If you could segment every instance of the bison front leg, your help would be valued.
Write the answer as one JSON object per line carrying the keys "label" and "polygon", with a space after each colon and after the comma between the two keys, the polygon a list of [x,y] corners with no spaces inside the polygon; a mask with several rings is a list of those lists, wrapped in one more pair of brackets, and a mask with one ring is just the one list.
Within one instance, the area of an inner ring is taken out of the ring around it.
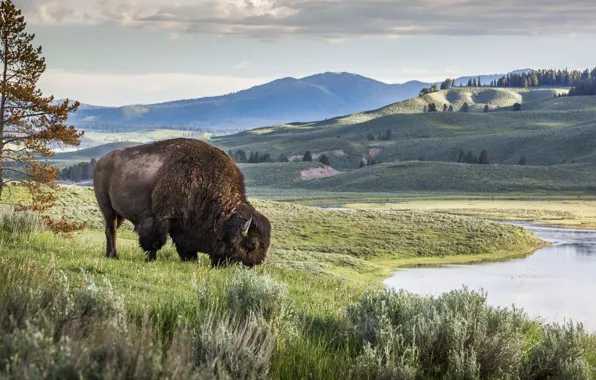
{"label": "bison front leg", "polygon": [[143,218],[137,227],[137,232],[139,236],[139,243],[142,249],[147,255],[146,261],[151,262],[156,260],[157,251],[163,247],[167,240],[167,235],[168,227],[166,223],[157,221],[153,216]]}

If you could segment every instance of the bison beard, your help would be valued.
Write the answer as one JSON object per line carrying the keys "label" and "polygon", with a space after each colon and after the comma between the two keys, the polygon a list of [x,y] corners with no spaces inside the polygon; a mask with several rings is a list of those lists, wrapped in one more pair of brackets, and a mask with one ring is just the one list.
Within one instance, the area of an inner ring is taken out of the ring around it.
{"label": "bison beard", "polygon": [[157,252],[166,242],[169,234],[182,261],[197,261],[199,252],[208,253],[214,266],[219,266],[237,262],[250,266],[261,264],[264,260],[269,247],[271,226],[267,218],[254,209],[245,197],[244,178],[238,167],[225,152],[199,140],[187,139],[173,139],[110,152],[96,163],[94,175],[94,188],[97,200],[106,222],[106,257],[117,258],[116,241],[116,231],[125,218],[132,222],[139,237],[139,244],[147,254],[147,261],[155,261]]}

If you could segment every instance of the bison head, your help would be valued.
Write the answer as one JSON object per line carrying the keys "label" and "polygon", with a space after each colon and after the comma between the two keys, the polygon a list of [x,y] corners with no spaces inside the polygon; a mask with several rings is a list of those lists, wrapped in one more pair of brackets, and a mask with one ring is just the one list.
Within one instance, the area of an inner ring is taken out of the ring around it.
{"label": "bison head", "polygon": [[268,219],[257,211],[253,209],[251,210],[240,210],[233,215],[225,224],[223,240],[221,241],[217,250],[216,257],[212,259],[214,266],[222,266],[227,264],[240,262],[249,267],[261,264],[264,260],[270,244],[270,238],[271,226]]}

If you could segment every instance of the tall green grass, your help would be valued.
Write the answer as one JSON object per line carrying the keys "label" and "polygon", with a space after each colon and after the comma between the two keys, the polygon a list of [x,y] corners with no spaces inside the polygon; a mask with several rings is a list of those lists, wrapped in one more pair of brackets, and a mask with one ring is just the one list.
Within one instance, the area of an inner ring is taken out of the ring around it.
{"label": "tall green grass", "polygon": [[[464,290],[452,292],[437,298],[418,297],[404,292],[383,291],[377,285],[368,290],[316,272],[267,266],[255,270],[238,267],[217,270],[203,264],[180,263],[175,256],[147,265],[124,249],[121,261],[109,261],[89,253],[76,239],[66,239],[32,229],[35,223],[20,223],[0,232],[0,329],[0,378],[15,379],[63,378],[82,379],[134,378],[245,379],[347,378],[360,379],[395,378],[411,379],[558,378],[584,379],[592,376],[596,349],[593,338],[585,334],[580,326],[547,325],[531,320],[521,311],[492,308],[486,304],[484,295]],[[17,214],[6,220],[20,220]]]}

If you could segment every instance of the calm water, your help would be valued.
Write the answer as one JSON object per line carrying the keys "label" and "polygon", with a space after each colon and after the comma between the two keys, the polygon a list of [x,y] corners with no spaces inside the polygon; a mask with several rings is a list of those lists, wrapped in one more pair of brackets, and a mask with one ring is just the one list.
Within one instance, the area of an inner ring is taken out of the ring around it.
{"label": "calm water", "polygon": [[487,291],[489,303],[496,306],[515,306],[523,309],[530,315],[549,322],[563,322],[571,320],[583,323],[587,330],[596,331],[596,231],[585,231],[554,228],[525,223],[512,223],[529,229],[542,239],[554,245],[535,252],[531,257],[499,263],[471,265],[458,265],[435,268],[417,268],[401,270],[384,282],[387,286],[398,289],[402,288],[414,293],[435,295],[447,291],[460,288],[464,285],[471,289]]}

